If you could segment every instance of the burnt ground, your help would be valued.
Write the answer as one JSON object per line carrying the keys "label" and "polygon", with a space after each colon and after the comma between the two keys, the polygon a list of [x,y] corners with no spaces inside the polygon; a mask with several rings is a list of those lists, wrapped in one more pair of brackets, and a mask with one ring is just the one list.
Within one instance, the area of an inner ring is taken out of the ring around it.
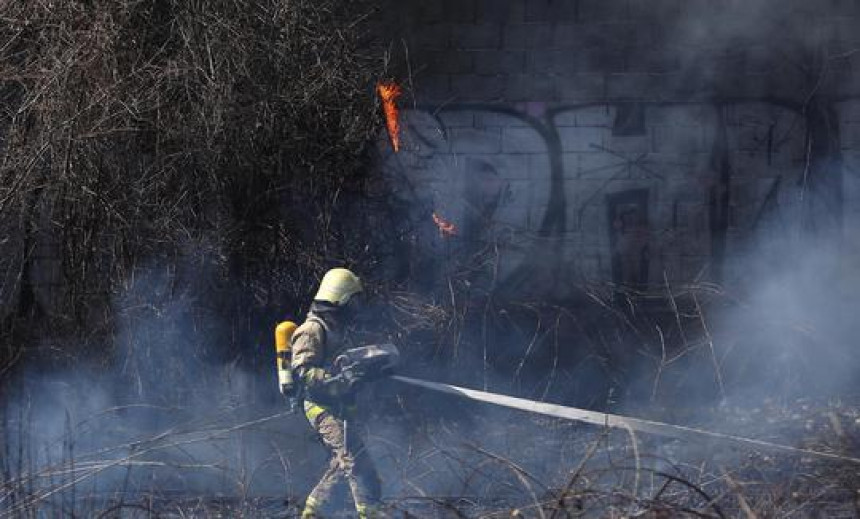
{"label": "burnt ground", "polygon": [[[458,498],[441,499],[428,506],[425,500],[396,499],[393,507],[415,512],[419,517],[452,517],[455,509],[468,517],[540,516],[539,506],[546,516],[635,516],[683,512],[693,516],[797,516],[856,517],[860,503],[860,467],[856,463],[823,461],[813,456],[799,456],[739,448],[719,442],[694,444],[625,431],[607,431],[587,426],[525,416],[514,412],[499,412],[492,422],[506,427],[475,427],[441,423],[431,434],[435,436],[433,455],[454,460],[449,488],[463,487],[446,495]],[[857,456],[860,451],[860,413],[854,399],[853,403],[804,400],[780,403],[768,401],[757,407],[724,406],[710,410],[666,410],[639,415],[739,436],[744,436],[813,450]]]}
{"label": "burnt ground", "polygon": [[[743,448],[716,442],[695,444],[621,430],[614,431],[441,399],[433,409],[411,407],[408,399],[400,401],[400,410],[375,417],[367,428],[371,448],[383,474],[387,507],[394,517],[712,517],[856,517],[860,510],[860,468],[857,464]],[[301,498],[323,466],[324,454],[298,416],[242,421],[220,428],[198,423],[195,427],[168,429],[158,438],[138,443],[125,462],[117,463],[123,482],[97,486],[85,478],[68,487],[67,474],[83,475],[122,457],[104,451],[100,457],[84,454],[42,470],[42,486],[21,484],[15,497],[4,488],[3,516],[24,516],[35,513],[47,516],[126,517],[294,517],[301,504]],[[712,409],[651,409],[650,417],[740,436],[855,457],[860,453],[860,399],[838,401],[798,400],[787,402],[768,401],[754,407],[725,405]],[[330,517],[353,517],[344,489],[328,513]],[[251,445],[269,444],[276,461],[254,458]],[[217,448],[194,450],[194,444],[203,440]],[[237,454],[244,462],[231,466],[226,454]],[[169,448],[184,452],[184,460],[167,453]],[[160,455],[152,446],[166,440]],[[209,479],[194,480],[202,472],[209,473]],[[109,469],[91,478],[104,478]]]}

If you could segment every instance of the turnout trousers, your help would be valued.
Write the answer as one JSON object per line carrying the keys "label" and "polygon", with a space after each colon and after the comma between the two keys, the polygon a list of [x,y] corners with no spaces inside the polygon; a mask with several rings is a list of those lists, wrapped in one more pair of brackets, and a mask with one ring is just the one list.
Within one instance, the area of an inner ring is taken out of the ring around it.
{"label": "turnout trousers", "polygon": [[331,496],[335,486],[341,479],[345,479],[349,486],[359,519],[378,517],[378,508],[381,496],[381,482],[375,467],[358,429],[351,427],[351,420],[334,413],[328,408],[306,400],[304,407],[306,415],[310,423],[319,435],[330,456],[328,468],[307,498],[302,517],[307,518],[319,517],[320,510]]}

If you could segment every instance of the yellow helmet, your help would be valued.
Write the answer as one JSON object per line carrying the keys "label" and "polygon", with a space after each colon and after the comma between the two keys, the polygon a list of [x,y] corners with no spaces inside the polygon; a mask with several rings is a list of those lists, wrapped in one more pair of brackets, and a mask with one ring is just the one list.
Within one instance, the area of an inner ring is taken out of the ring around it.
{"label": "yellow helmet", "polygon": [[363,286],[359,278],[351,271],[345,268],[335,268],[328,271],[323,278],[314,300],[327,302],[339,306],[345,305],[353,295],[362,291]]}

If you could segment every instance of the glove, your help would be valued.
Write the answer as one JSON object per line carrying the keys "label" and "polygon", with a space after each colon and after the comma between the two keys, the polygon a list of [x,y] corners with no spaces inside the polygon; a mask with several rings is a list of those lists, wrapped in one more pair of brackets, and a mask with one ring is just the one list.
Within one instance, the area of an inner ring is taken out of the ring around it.
{"label": "glove", "polygon": [[353,395],[360,380],[357,378],[344,372],[337,375],[332,375],[322,368],[318,367],[312,367],[308,368],[301,368],[300,378],[304,386],[306,393],[311,400],[320,402],[333,403],[337,403],[348,399]]}
{"label": "glove", "polygon": [[399,360],[399,352],[393,344],[378,344],[349,349],[335,359],[334,366],[337,371],[355,383],[368,382],[382,378],[392,373]]}

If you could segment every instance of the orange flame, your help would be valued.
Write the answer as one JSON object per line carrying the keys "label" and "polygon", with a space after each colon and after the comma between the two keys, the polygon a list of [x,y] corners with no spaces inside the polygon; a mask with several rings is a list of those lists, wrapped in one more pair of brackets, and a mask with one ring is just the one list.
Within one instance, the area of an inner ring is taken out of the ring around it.
{"label": "orange flame", "polygon": [[435,224],[438,228],[440,232],[440,236],[445,237],[454,236],[458,234],[458,230],[455,224],[444,219],[435,212],[431,215]]}
{"label": "orange flame", "polygon": [[394,151],[398,152],[400,148],[400,126],[398,118],[399,114],[395,101],[401,94],[401,88],[394,82],[389,81],[387,82],[379,82],[377,85],[377,92],[382,102],[388,132]]}

